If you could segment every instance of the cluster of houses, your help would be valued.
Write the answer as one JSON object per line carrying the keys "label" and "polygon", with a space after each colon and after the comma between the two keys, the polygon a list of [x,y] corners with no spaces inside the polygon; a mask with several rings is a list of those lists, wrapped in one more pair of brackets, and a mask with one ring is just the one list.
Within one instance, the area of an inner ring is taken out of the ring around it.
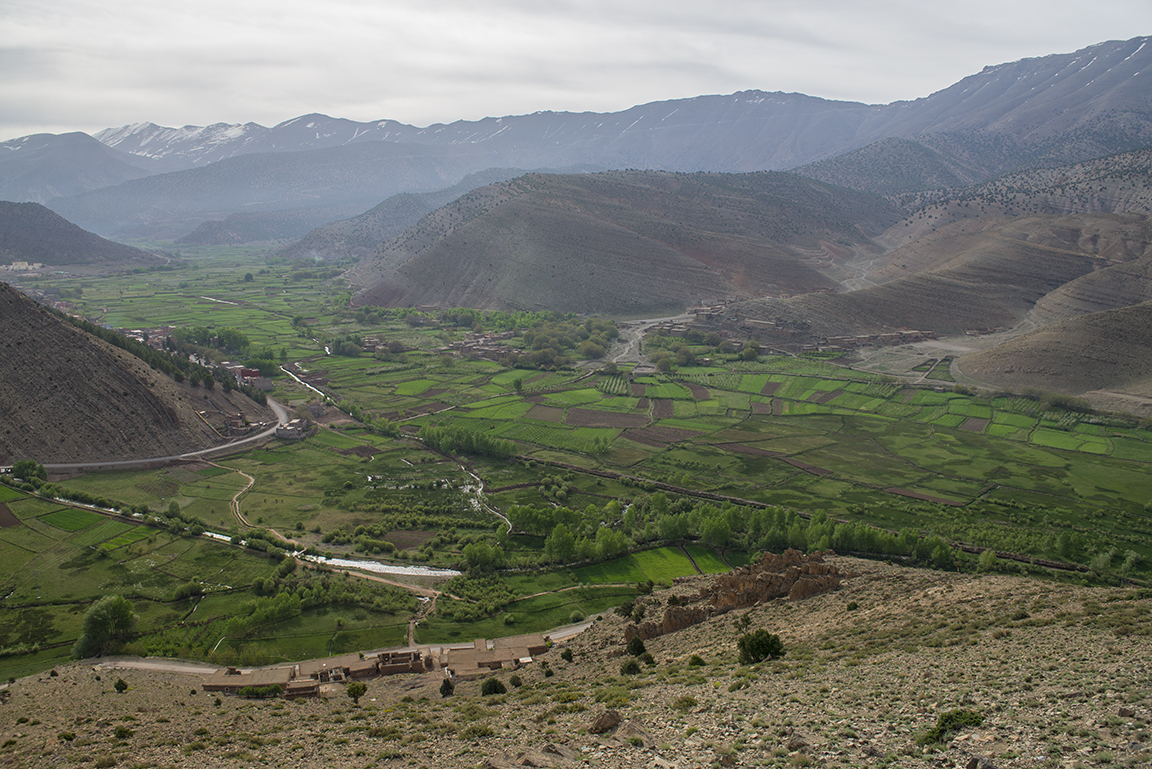
{"label": "cluster of houses", "polygon": [[448,345],[435,349],[441,353],[453,353],[464,357],[494,360],[498,360],[513,352],[519,353],[523,350],[499,343],[515,338],[515,333],[511,331],[497,333],[469,333],[461,340],[451,341]]}
{"label": "cluster of houses", "polygon": [[7,265],[0,265],[0,270],[19,272],[33,271],[42,269],[43,265],[42,263],[30,263],[26,261],[14,261]]}
{"label": "cluster of houses", "polygon": [[296,418],[290,421],[286,424],[278,425],[275,432],[276,437],[288,440],[301,440],[316,433],[318,428],[310,419]]}
{"label": "cluster of houses", "polygon": [[262,376],[260,370],[248,368],[240,363],[228,361],[219,366],[225,369],[234,376],[238,385],[248,385],[265,392],[270,392],[273,388],[273,384],[270,378]]}
{"label": "cluster of houses", "polygon": [[915,330],[903,330],[893,332],[848,336],[837,336],[824,338],[817,343],[802,346],[802,351],[835,352],[867,346],[891,346],[923,341],[935,338],[935,332]]}
{"label": "cluster of houses", "polygon": [[278,687],[284,698],[319,697],[322,684],[333,684],[399,674],[419,674],[436,671],[453,680],[466,680],[488,675],[497,670],[517,668],[530,662],[549,648],[550,640],[539,634],[530,634],[487,641],[479,638],[471,644],[441,647],[437,653],[429,647],[396,651],[379,651],[367,655],[357,653],[301,662],[293,665],[244,671],[234,667],[223,668],[210,675],[201,687],[206,692],[237,694],[243,689]]}

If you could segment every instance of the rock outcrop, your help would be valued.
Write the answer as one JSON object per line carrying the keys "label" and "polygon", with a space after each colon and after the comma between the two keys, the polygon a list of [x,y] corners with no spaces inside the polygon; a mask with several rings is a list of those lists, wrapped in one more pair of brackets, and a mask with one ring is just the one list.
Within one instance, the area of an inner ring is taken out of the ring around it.
{"label": "rock outcrop", "polygon": [[625,642],[637,636],[645,640],[674,632],[701,623],[713,616],[736,609],[745,608],[779,598],[800,600],[840,588],[841,576],[835,564],[826,563],[820,553],[804,554],[792,548],[781,554],[767,553],[755,563],[719,576],[694,599],[688,602],[702,604],[694,606],[673,605],[667,608],[660,623],[653,621],[628,625],[625,629]]}

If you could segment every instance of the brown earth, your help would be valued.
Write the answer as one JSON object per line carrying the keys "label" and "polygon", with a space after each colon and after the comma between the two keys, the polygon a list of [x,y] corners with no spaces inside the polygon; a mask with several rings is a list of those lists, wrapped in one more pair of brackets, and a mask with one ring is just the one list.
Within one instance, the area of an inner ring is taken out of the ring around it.
{"label": "brown earth", "polygon": [[[77,663],[10,684],[0,710],[3,765],[15,767],[85,766],[180,767],[274,765],[359,769],[365,765],[445,767],[512,766],[692,769],[709,766],[899,767],[929,769],[990,765],[1001,769],[1146,766],[1151,759],[1152,690],[1148,686],[1149,615],[1152,597],[1136,589],[1078,587],[1005,575],[979,576],[912,569],[839,557],[831,559],[843,576],[841,589],[802,600],[777,599],[644,642],[655,660],[636,675],[621,675],[625,620],[611,613],[583,633],[558,644],[575,655],[569,664],[555,648],[515,673],[524,685],[512,686],[509,671],[495,674],[509,689],[506,695],[481,697],[479,681],[461,682],[452,697],[441,698],[438,673],[371,680],[357,708],[338,686],[326,687],[327,698],[292,702],[216,697],[199,691],[201,677],[170,672],[104,669]],[[784,657],[749,667],[737,663],[737,621],[780,635]],[[932,745],[916,741],[945,711],[970,710],[983,719]],[[648,614],[662,613],[672,595],[694,596],[713,581],[701,576],[641,599]],[[598,734],[589,727],[609,708],[620,715],[619,723]],[[118,677],[130,685],[122,695],[112,687]],[[543,661],[555,674],[545,678]]]}
{"label": "brown earth", "polygon": [[617,412],[599,411],[590,409],[570,408],[568,412],[566,422],[570,425],[580,427],[602,427],[622,429],[627,428],[640,427],[647,424],[649,420],[646,414],[630,414]]}
{"label": "brown earth", "polygon": [[5,284],[0,284],[0,392],[0,465],[16,459],[32,459],[44,463],[108,461],[179,454],[227,442],[204,419],[222,428],[224,413],[242,413],[252,421],[271,419],[271,412],[237,391],[225,394],[219,385],[211,390],[179,383],[128,353],[84,333]]}
{"label": "brown earth", "polygon": [[541,405],[537,403],[533,405],[525,415],[525,418],[555,423],[561,423],[564,419],[564,409]]}

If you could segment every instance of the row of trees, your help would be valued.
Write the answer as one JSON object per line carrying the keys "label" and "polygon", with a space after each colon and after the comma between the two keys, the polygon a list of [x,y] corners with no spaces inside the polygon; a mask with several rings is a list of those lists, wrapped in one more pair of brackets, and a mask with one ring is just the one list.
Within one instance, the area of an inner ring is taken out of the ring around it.
{"label": "row of trees", "polygon": [[425,444],[445,453],[454,454],[458,453],[487,456],[497,458],[509,458],[516,454],[516,444],[512,441],[489,436],[483,433],[466,430],[451,424],[440,425],[430,424],[420,428],[419,437]]}

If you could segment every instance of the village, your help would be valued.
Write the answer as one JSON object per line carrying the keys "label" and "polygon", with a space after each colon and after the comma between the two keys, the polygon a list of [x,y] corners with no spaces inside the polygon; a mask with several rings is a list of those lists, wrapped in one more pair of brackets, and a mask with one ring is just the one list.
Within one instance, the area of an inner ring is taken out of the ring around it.
{"label": "village", "polygon": [[454,683],[486,676],[495,671],[515,669],[531,663],[551,647],[551,638],[538,634],[528,634],[492,640],[476,639],[472,643],[437,647],[427,646],[397,650],[380,650],[364,653],[352,653],[280,666],[247,670],[230,667],[220,669],[207,678],[202,687],[205,692],[244,696],[265,696],[274,692],[287,699],[324,696],[333,693],[340,684],[400,674],[437,674]]}

